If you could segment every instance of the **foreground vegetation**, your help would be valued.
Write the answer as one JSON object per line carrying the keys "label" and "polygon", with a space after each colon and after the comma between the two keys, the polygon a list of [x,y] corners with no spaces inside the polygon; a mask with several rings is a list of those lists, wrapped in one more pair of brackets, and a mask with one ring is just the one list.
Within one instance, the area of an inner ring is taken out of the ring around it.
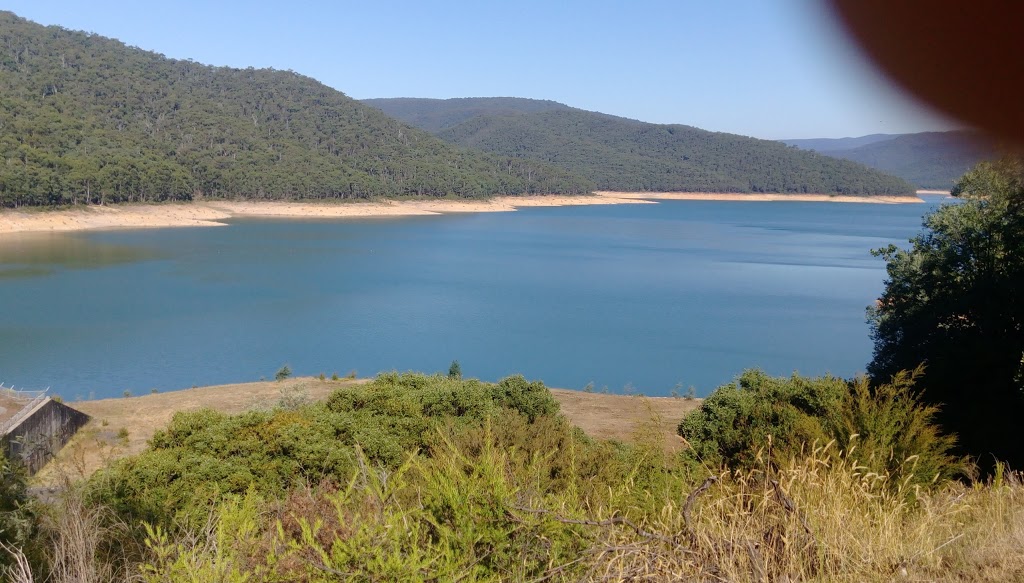
{"label": "foreground vegetation", "polygon": [[963,203],[945,206],[925,219],[925,230],[912,240],[909,250],[893,246],[875,251],[887,260],[888,282],[879,303],[869,311],[875,344],[874,356],[867,369],[876,382],[882,382],[898,372],[925,364],[919,383],[926,401],[943,405],[936,419],[946,430],[959,436],[962,453],[975,456],[986,470],[1000,460],[1024,468],[1024,442],[1020,437],[1019,423],[1024,413],[1024,307],[1019,299],[1024,283],[1024,158],[1007,158],[979,165],[962,177],[953,192]]}
{"label": "foreground vegetation", "polygon": [[[640,431],[630,443],[590,439],[566,421],[545,386],[515,376],[495,384],[438,375],[386,374],[367,384],[341,386],[322,404],[283,399],[272,409],[225,416],[208,410],[178,414],[142,454],[115,462],[83,483],[67,483],[62,494],[47,505],[19,493],[18,503],[0,512],[0,535],[10,550],[7,575],[11,581],[121,581],[552,580],[810,580],[881,581],[904,573],[913,578],[1003,581],[1024,576],[1024,486],[1015,474],[1000,473],[983,486],[946,481],[937,475],[914,481],[920,448],[944,449],[949,443],[926,441],[900,452],[905,462],[876,472],[857,448],[813,441],[789,450],[785,431],[770,432],[745,444],[746,460],[729,468],[703,438],[691,434],[692,448],[677,454],[666,450],[658,430]],[[763,396],[791,389],[857,395],[864,385],[835,379],[774,378],[753,371],[719,393],[740,389]],[[909,381],[882,392],[860,394],[859,407],[884,408],[912,390]],[[915,403],[888,421],[927,418],[927,408]],[[903,437],[874,437],[880,448]],[[812,425],[822,419],[811,412],[805,421]],[[769,398],[754,399],[770,409]],[[21,483],[9,473],[7,484]]]}

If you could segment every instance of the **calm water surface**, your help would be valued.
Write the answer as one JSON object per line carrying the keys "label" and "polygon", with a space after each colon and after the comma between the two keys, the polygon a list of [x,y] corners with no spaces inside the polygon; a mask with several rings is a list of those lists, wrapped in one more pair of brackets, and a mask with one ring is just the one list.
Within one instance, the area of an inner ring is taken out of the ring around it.
{"label": "calm water surface", "polygon": [[28,388],[49,387],[67,398],[99,397],[268,378],[285,362],[299,375],[396,370],[442,371],[457,358],[465,374],[491,381],[515,372],[560,387],[637,391],[653,395],[692,385],[703,395],[750,366],[776,374],[792,373],[852,375],[862,371],[872,352],[864,308],[882,291],[885,263],[870,256],[869,249],[906,241],[920,229],[921,216],[938,202],[927,205],[674,201],[659,204],[528,209],[519,212],[361,221],[239,221],[222,228],[121,231],[0,241],[0,382]]}

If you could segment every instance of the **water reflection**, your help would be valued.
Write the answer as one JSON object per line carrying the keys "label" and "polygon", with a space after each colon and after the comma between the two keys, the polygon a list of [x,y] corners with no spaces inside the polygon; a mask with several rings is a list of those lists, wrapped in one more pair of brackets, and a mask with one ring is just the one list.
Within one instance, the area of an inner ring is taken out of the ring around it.
{"label": "water reflection", "polygon": [[87,269],[134,262],[156,258],[160,255],[156,249],[141,246],[112,244],[94,240],[82,235],[59,233],[33,233],[29,234],[13,234],[0,237],[0,279],[40,277],[52,274],[61,269]]}

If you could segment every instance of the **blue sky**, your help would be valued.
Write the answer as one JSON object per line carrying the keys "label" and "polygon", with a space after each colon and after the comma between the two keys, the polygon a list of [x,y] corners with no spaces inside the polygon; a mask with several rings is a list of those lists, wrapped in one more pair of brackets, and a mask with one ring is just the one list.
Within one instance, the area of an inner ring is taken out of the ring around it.
{"label": "blue sky", "polygon": [[325,2],[198,1],[148,2],[16,0],[3,3],[3,8],[37,22],[93,32],[172,57],[216,65],[286,68],[317,79],[356,98],[513,96],[556,100],[576,107],[658,123],[676,123],[770,139],[850,136],[948,129],[955,126],[903,97],[874,72],[823,9],[823,0],[635,0],[631,1],[575,0],[460,1],[456,2],[377,0]]}

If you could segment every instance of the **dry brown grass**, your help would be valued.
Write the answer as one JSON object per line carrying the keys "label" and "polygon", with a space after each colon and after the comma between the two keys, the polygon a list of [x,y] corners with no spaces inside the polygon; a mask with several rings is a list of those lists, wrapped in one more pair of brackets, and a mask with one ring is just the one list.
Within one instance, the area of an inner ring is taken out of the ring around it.
{"label": "dry brown grass", "polygon": [[570,422],[579,427],[588,435],[595,438],[631,441],[639,431],[655,431],[662,434],[665,445],[671,452],[682,448],[683,442],[676,432],[676,427],[684,415],[700,406],[702,400],[667,397],[651,397],[599,394],[555,388],[550,391],[558,401],[562,412]]}
{"label": "dry brown grass", "polygon": [[601,543],[594,548],[589,580],[805,581],[1024,581],[1024,484],[1018,474],[990,484],[965,485],[954,481],[933,492],[919,492],[912,503],[882,475],[867,473],[844,457],[838,461],[819,449],[783,468],[722,474],[710,479],[685,499],[666,501],[658,520],[646,525],[643,534],[632,528],[608,528]]}
{"label": "dry brown grass", "polygon": [[[87,477],[110,461],[142,452],[155,431],[166,426],[176,412],[210,408],[229,414],[260,408],[270,408],[285,399],[323,400],[337,388],[369,381],[365,378],[335,381],[305,377],[289,379],[203,387],[138,396],[74,402],[69,405],[91,416],[91,420],[35,479],[40,485],[55,485],[62,477],[73,478]],[[668,449],[676,450],[683,445],[674,430],[682,416],[700,405],[700,399],[628,396],[597,394],[561,389],[551,389],[565,416],[592,437],[630,441],[639,430],[660,432]]]}

